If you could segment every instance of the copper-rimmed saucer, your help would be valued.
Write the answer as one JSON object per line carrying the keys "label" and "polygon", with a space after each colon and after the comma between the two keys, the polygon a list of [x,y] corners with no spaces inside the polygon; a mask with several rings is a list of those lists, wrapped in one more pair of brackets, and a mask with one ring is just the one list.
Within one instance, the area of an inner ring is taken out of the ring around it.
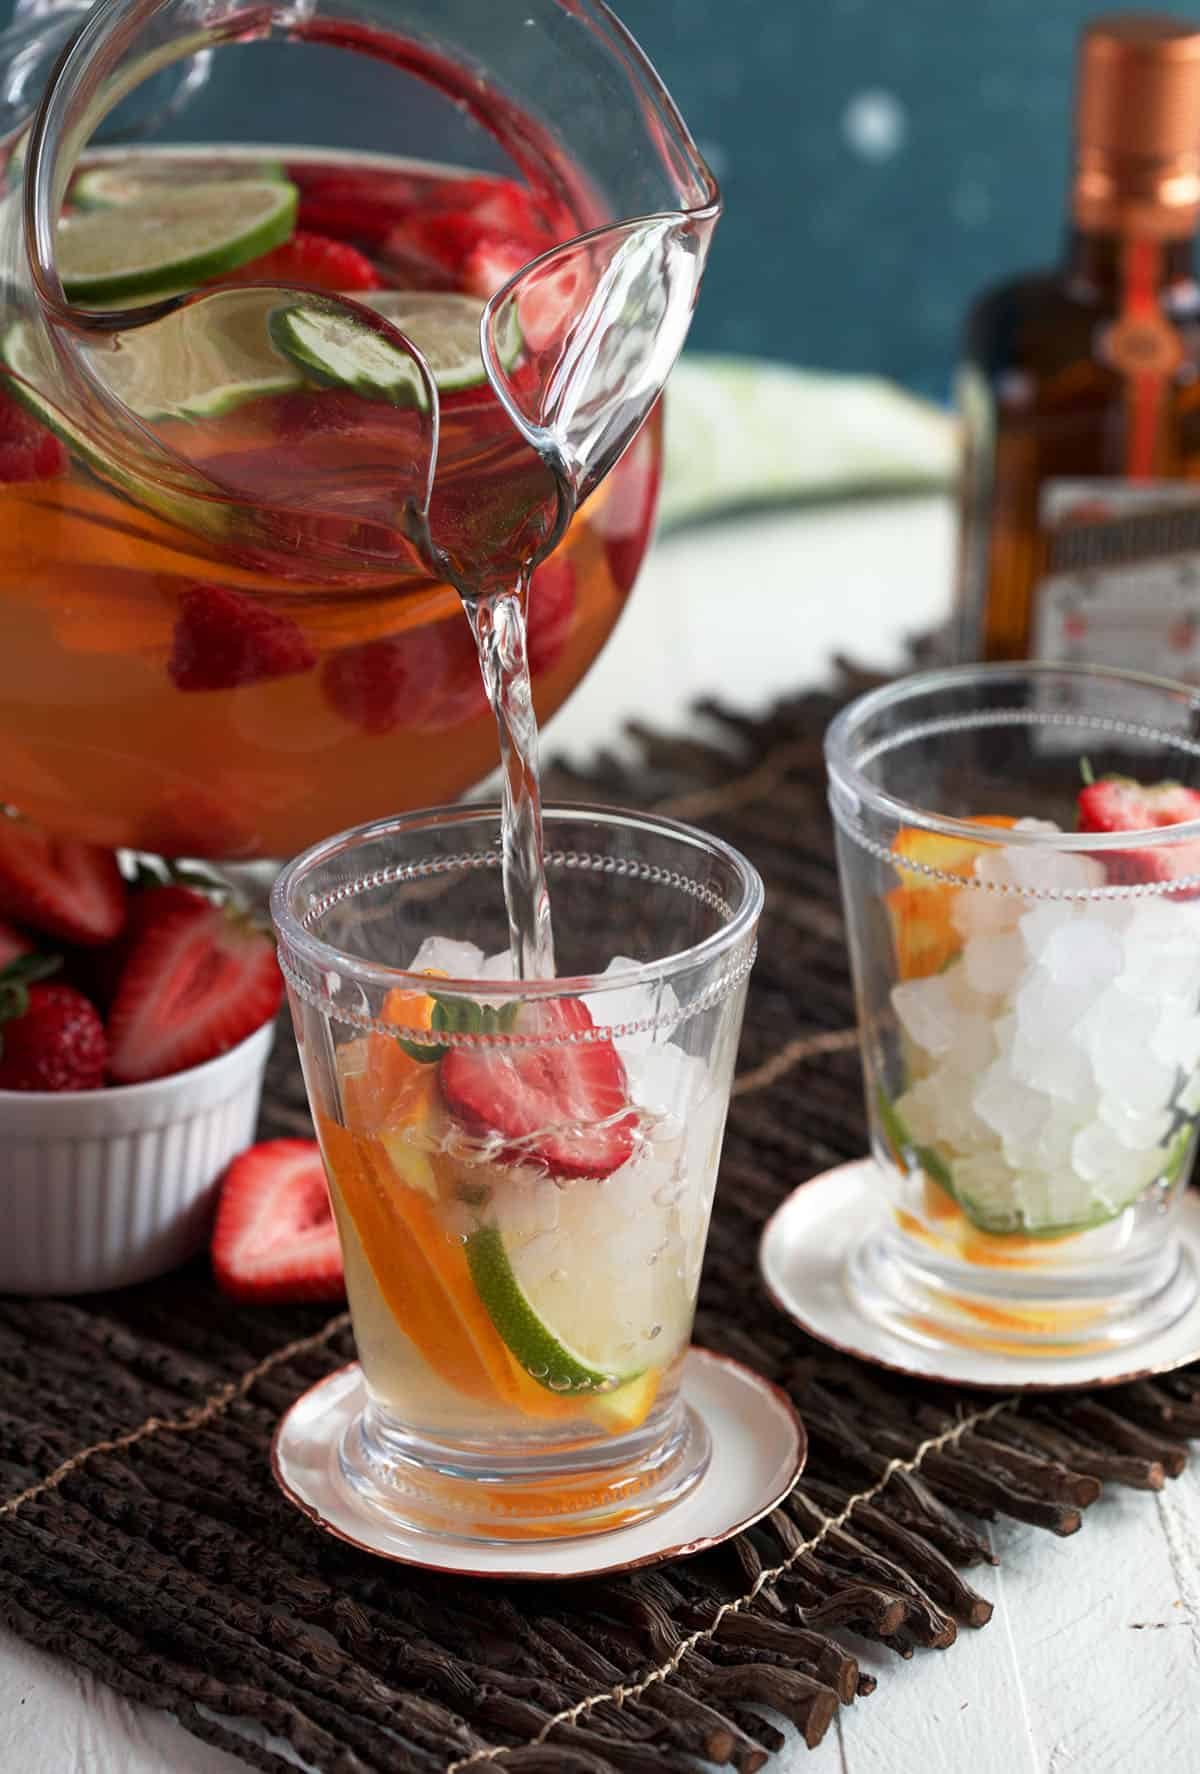
{"label": "copper-rimmed saucer", "polygon": [[272,1446],[272,1470],[282,1491],[317,1527],[361,1549],[401,1563],[467,1576],[546,1581],[624,1571],[694,1554],[727,1540],[763,1517],[791,1491],[804,1466],[808,1443],[802,1422],[784,1393],[740,1363],[694,1347],[685,1362],[682,1386],[683,1402],[703,1419],[713,1450],[704,1478],[684,1498],[647,1520],[601,1533],[547,1543],[526,1540],[513,1543],[444,1541],[368,1511],[340,1473],[338,1450],[344,1431],[364,1408],[365,1390],[359,1365],[345,1366],[304,1393],[282,1418]]}
{"label": "copper-rimmed saucer", "polygon": [[[1165,1329],[1128,1347],[1066,1354],[1011,1355],[981,1346],[960,1347],[908,1339],[867,1315],[856,1305],[846,1281],[847,1261],[869,1227],[887,1212],[873,1159],[862,1159],[830,1169],[796,1188],[769,1219],[760,1242],[760,1272],[773,1302],[809,1335],[839,1351],[911,1377],[992,1390],[1031,1392],[1123,1384],[1200,1360],[1200,1302]],[[1185,1259],[1200,1265],[1200,1195],[1189,1189],[1180,1203],[1176,1226]]]}

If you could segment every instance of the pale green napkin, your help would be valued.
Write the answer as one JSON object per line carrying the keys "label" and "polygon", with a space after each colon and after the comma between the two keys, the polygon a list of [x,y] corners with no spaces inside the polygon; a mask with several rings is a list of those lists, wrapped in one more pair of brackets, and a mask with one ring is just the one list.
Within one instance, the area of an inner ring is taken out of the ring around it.
{"label": "pale green napkin", "polygon": [[688,353],[676,364],[667,389],[665,467],[660,512],[664,529],[728,511],[771,504],[826,500],[849,495],[947,489],[956,472],[956,425],[950,414],[880,378],[812,372],[755,359]]}

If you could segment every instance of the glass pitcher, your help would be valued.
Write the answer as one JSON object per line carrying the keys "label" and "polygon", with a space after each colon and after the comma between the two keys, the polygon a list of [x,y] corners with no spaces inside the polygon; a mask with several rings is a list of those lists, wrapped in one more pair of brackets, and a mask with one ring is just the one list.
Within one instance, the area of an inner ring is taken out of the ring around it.
{"label": "glass pitcher", "polygon": [[0,733],[5,758],[0,797],[45,826],[102,844],[227,861],[288,855],[333,829],[459,795],[495,764],[496,738],[462,601],[534,566],[527,619],[535,701],[543,719],[566,697],[606,640],[633,582],[652,527],[662,446],[656,401],[685,336],[720,201],[712,177],[650,64],[600,0],[309,0],[262,6],[231,0],[106,0],[92,8],[33,3],[0,40]]}

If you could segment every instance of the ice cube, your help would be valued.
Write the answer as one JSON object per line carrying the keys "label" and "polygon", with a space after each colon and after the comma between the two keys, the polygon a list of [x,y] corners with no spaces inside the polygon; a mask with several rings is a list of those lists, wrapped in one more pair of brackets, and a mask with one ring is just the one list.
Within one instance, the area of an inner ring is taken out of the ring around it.
{"label": "ice cube", "polygon": [[1108,989],[1093,1006],[1080,1026],[1100,1091],[1115,1098],[1131,1109],[1148,1115],[1164,1108],[1170,1100],[1176,1076],[1175,1066],[1158,1058],[1151,1045],[1158,1021],[1157,1008],[1145,999],[1134,997],[1114,986]]}
{"label": "ice cube", "polygon": [[1006,1060],[998,1059],[987,1071],[973,1095],[973,1109],[1003,1142],[1015,1150],[1030,1149],[1038,1137],[1049,1115],[1049,1100],[1043,1093],[1028,1086],[1014,1076]]}
{"label": "ice cube", "polygon": [[1188,1115],[1200,1113],[1200,1072],[1196,1072],[1186,1082],[1178,1097],[1178,1106]]}
{"label": "ice cube", "polygon": [[1032,1160],[1041,1172],[1055,1172],[1069,1169],[1072,1162],[1072,1145],[1080,1126],[1079,1112],[1061,1102],[1054,1102],[1033,1147]]}
{"label": "ice cube", "polygon": [[453,979],[474,980],[479,978],[484,958],[482,950],[475,944],[432,934],[424,939],[409,965],[409,971],[416,972],[436,971]]}
{"label": "ice cube", "polygon": [[903,982],[894,987],[891,995],[893,1007],[905,1031],[916,1045],[927,1053],[936,1056],[947,1052],[953,1045],[964,1014],[956,1002],[952,986],[945,976],[940,974],[917,980]]}
{"label": "ice cube", "polygon": [[954,1072],[969,1077],[982,1073],[996,1056],[1000,1046],[1000,1024],[1012,1019],[991,1019],[983,1015],[968,1013],[958,1023],[954,1045],[945,1056],[945,1065]]}
{"label": "ice cube", "polygon": [[993,1134],[974,1112],[969,1080],[942,1067],[914,1085],[897,1106],[916,1145],[945,1145],[959,1153],[993,1142]]}
{"label": "ice cube", "polygon": [[657,1116],[667,1116],[684,1124],[696,1105],[709,1090],[708,1068],[704,1060],[685,1053],[677,1046],[662,1039],[661,1034],[658,1045],[639,1045],[625,1055],[626,1070],[631,1097],[638,1106]]}
{"label": "ice cube", "polygon": [[1167,1159],[1167,1153],[1159,1148],[1141,1152],[1124,1152],[1125,1164],[1111,1175],[1097,1182],[1095,1191],[1100,1203],[1111,1212],[1116,1212],[1136,1201],[1160,1176]]}
{"label": "ice cube", "polygon": [[1098,1001],[1099,993],[1092,987],[1070,987],[1056,982],[1039,966],[1025,976],[1017,989],[1014,1002],[1021,1036],[1035,1047],[1050,1047],[1066,1039]]}
{"label": "ice cube", "polygon": [[1137,902],[1124,935],[1124,965],[1121,984],[1132,993],[1150,998],[1175,997],[1194,1003],[1200,994],[1200,931],[1192,914],[1198,909],[1189,904],[1174,904],[1164,897]]}
{"label": "ice cube", "polygon": [[998,996],[1008,993],[1018,982],[1027,964],[1025,947],[1016,929],[992,933],[976,933],[969,938],[964,948],[964,967],[967,981],[977,994]]}
{"label": "ice cube", "polygon": [[937,1110],[939,1100],[936,1086],[931,1088],[931,1078],[926,1078],[919,1081],[897,1099],[895,1105],[896,1112],[914,1144],[928,1146],[940,1137]]}
{"label": "ice cube", "polygon": [[483,960],[480,966],[479,978],[489,980],[512,980],[514,976],[513,959],[511,951],[506,949]]}
{"label": "ice cube", "polygon": [[1031,958],[1038,959],[1046,945],[1055,934],[1078,918],[1081,909],[1076,903],[1052,901],[1026,901],[1018,926],[1022,939]]}
{"label": "ice cube", "polygon": [[1121,1145],[1129,1152],[1145,1151],[1164,1145],[1174,1118],[1171,1111],[1166,1109],[1150,1114],[1139,1113],[1114,1096],[1106,1095],[1099,1102],[1098,1117],[1113,1131]]}
{"label": "ice cube", "polygon": [[1019,1030],[1011,1048],[1011,1066],[1015,1076],[1025,1083],[1068,1105],[1079,1107],[1091,1106],[1096,1094],[1088,1054],[1070,1034],[1047,1042],[1039,1040]]}
{"label": "ice cube", "polygon": [[1017,1191],[1023,1223],[1030,1231],[1045,1231],[1053,1227],[1076,1225],[1090,1217],[1095,1207],[1094,1191],[1090,1184],[1065,1165],[1057,1171],[1023,1178]]}
{"label": "ice cube", "polygon": [[1130,1153],[1107,1122],[1097,1119],[1086,1123],[1075,1135],[1071,1149],[1071,1163],[1077,1175],[1090,1184],[1113,1182],[1129,1171]]}
{"label": "ice cube", "polygon": [[[1072,893],[1091,890],[1105,884],[1106,876],[1102,865],[1087,854],[1064,851],[1049,845],[1007,846],[1005,853],[1006,863],[1012,880],[1020,888],[1041,893]],[[1039,832],[1049,837],[1058,834],[1059,828],[1049,821],[1021,820],[1014,829],[1025,832]]]}
{"label": "ice cube", "polygon": [[1020,896],[1000,890],[1011,886],[1011,877],[1004,861],[1004,852],[998,849],[985,851],[975,859],[972,874],[978,885],[960,889],[954,896],[950,910],[951,921],[956,931],[966,939],[976,934],[992,934],[1011,929],[1021,914]]}
{"label": "ice cube", "polygon": [[1200,1020],[1189,1004],[1179,999],[1162,997],[1157,1004],[1158,1018],[1150,1039],[1152,1051],[1160,1060],[1190,1072],[1200,1056]]}
{"label": "ice cube", "polygon": [[[632,982],[627,985],[614,984],[589,995],[588,1004],[596,1025],[612,1027],[650,1022],[660,1024],[660,1028],[636,1029],[613,1038],[623,1056],[647,1051],[667,1033],[678,1017],[680,1007],[677,995],[668,981],[659,980],[646,983]],[[630,972],[642,965],[629,957],[617,956],[610,961],[604,971],[604,977]]]}
{"label": "ice cube", "polygon": [[1100,988],[1110,983],[1121,972],[1124,955],[1121,938],[1101,920],[1084,916],[1061,926],[1049,936],[1039,955],[1039,964],[1057,984],[1073,988]]}
{"label": "ice cube", "polygon": [[956,1161],[954,1167],[955,1189],[978,1216],[994,1224],[1002,1225],[1013,1218],[1015,1197],[1015,1179],[1012,1168],[999,1148],[980,1149]]}

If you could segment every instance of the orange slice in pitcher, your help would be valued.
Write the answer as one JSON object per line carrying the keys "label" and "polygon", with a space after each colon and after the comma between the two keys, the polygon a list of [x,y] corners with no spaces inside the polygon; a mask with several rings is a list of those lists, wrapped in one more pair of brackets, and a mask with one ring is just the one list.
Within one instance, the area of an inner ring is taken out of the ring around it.
{"label": "orange slice in pitcher", "polygon": [[[884,895],[890,919],[900,981],[918,979],[940,972],[961,949],[962,939],[952,921],[953,900],[960,889],[954,882],[941,881],[921,871],[929,869],[969,881],[975,860],[985,850],[985,845],[916,828],[901,828],[893,842],[892,851],[901,884]],[[972,823],[1000,829],[1011,829],[1017,822],[1010,816],[977,816]]]}

